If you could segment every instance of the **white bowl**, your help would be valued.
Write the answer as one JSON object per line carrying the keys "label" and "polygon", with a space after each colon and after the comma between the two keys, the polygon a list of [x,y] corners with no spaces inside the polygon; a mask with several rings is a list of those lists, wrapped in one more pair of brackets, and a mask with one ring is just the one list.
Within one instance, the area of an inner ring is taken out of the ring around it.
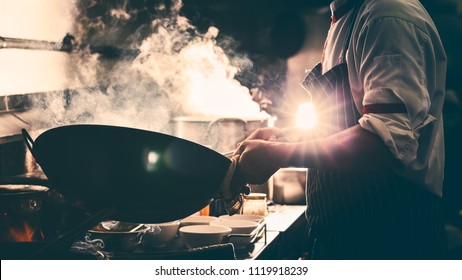
{"label": "white bowl", "polygon": [[262,222],[260,221],[264,220],[264,216],[259,215],[243,214],[236,214],[231,216],[229,215],[225,215],[219,216],[219,219],[222,220],[243,220],[257,222]]}
{"label": "white bowl", "polygon": [[258,227],[259,223],[251,221],[241,220],[229,220],[224,220],[214,221],[210,223],[210,225],[217,226],[223,226],[231,228],[233,234],[249,234],[251,233]]}
{"label": "white bowl", "polygon": [[195,225],[191,226],[184,226],[179,229],[179,234],[187,248],[192,248],[214,245],[222,243],[225,237],[229,235],[232,231],[230,227],[207,225]]}
{"label": "white bowl", "polygon": [[166,246],[176,237],[180,223],[179,220],[175,221],[157,224],[145,224],[148,229],[144,234],[142,238],[142,242],[143,246],[151,248],[161,248]]}
{"label": "white bowl", "polygon": [[209,225],[211,221],[216,221],[220,220],[216,217],[212,216],[200,216],[194,215],[196,216],[190,216],[185,218],[180,221],[180,227],[186,226],[197,225]]}

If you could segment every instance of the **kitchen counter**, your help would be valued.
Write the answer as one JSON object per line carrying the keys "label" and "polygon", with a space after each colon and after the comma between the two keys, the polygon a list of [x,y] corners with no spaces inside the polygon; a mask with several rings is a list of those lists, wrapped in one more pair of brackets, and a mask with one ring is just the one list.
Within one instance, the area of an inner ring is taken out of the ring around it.
{"label": "kitchen counter", "polygon": [[159,250],[142,249],[132,253],[113,254],[110,258],[115,259],[233,259],[233,254],[237,260],[262,260],[297,259],[304,256],[306,249],[306,235],[308,231],[305,216],[304,217],[305,206],[301,205],[273,205],[269,207],[269,215],[265,218],[266,226],[262,232],[262,236],[255,242],[242,248],[237,248],[228,243],[212,246],[208,248],[205,247],[198,252],[194,251],[187,253],[184,249],[181,239],[177,238],[166,248]]}
{"label": "kitchen counter", "polygon": [[181,239],[177,238],[166,248],[159,250],[152,249],[152,250],[142,248],[134,253],[116,254],[111,257],[114,259],[232,259],[234,254],[235,258],[239,260],[268,260],[291,259],[297,259],[303,256],[306,251],[306,235],[308,231],[305,216],[304,217],[305,206],[301,205],[273,205],[269,206],[269,213],[265,220],[266,226],[261,237],[255,242],[242,248],[238,248],[228,243],[201,249],[202,252],[197,252],[187,253],[184,248]]}
{"label": "kitchen counter", "polygon": [[280,259],[296,259],[303,256],[307,250],[307,234],[308,232],[306,220],[304,214],[306,206],[302,205],[273,205],[269,207],[269,215],[265,218],[266,226],[266,241],[263,236],[251,248],[246,251],[236,250],[236,255],[237,259],[256,259],[258,260],[271,259],[275,260]]}

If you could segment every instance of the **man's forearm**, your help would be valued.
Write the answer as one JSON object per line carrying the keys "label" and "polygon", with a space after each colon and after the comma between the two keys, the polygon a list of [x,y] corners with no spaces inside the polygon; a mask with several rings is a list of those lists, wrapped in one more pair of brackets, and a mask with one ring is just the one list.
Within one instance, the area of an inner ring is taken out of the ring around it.
{"label": "man's forearm", "polygon": [[391,153],[380,138],[376,135],[363,129],[358,125],[326,138],[296,143],[291,143],[295,146],[288,148],[292,151],[292,156],[288,164],[291,166],[304,166],[310,168],[330,169],[340,171],[367,170],[374,169],[390,165],[394,158]]}

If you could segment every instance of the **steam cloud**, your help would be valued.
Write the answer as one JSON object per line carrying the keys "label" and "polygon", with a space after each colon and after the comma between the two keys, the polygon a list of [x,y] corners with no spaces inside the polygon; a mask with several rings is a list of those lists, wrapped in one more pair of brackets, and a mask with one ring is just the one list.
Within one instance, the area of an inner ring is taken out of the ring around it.
{"label": "steam cloud", "polygon": [[[82,1],[77,8],[81,11],[76,17],[75,37],[78,44],[109,45],[127,49],[135,49],[140,52],[136,57],[116,60],[105,60],[86,49],[71,53],[72,66],[68,69],[71,87],[80,89],[71,93],[61,92],[46,95],[44,99],[36,100],[35,119],[40,126],[47,122],[49,126],[82,123],[117,125],[139,128],[172,134],[172,119],[177,116],[186,115],[221,117],[259,118],[268,115],[260,110],[259,105],[251,99],[249,89],[243,86],[234,77],[242,69],[251,67],[253,63],[243,55],[229,57],[217,43],[218,28],[210,27],[206,33],[200,33],[187,19],[179,14],[182,4],[181,0],[163,1],[138,1],[131,1],[127,0],[108,5],[114,1]],[[151,18],[147,24],[142,20],[147,18]]]}

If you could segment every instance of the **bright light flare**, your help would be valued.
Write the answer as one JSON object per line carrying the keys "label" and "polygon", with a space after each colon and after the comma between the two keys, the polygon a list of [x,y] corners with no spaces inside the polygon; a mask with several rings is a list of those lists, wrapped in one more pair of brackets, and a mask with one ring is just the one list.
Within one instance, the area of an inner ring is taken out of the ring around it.
{"label": "bright light flare", "polygon": [[317,116],[315,108],[313,104],[311,103],[303,103],[298,106],[298,111],[296,117],[296,126],[303,129],[310,129],[316,126],[317,122]]}
{"label": "bright light flare", "polygon": [[157,152],[151,151],[147,154],[147,170],[149,171],[153,171],[156,169],[158,161],[159,161],[160,157],[160,156]]}
{"label": "bright light flare", "polygon": [[156,164],[159,158],[159,154],[158,154],[155,152],[152,151],[148,153],[148,163],[151,164]]}

